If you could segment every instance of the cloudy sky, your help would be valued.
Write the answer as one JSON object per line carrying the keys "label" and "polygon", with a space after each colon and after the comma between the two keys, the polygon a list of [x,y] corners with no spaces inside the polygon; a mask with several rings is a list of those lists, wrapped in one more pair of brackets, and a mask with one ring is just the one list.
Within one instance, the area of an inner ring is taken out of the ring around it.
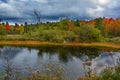
{"label": "cloudy sky", "polygon": [[120,17],[120,4],[119,6],[120,0],[0,0],[0,19],[1,17],[3,21],[8,21],[12,23],[12,22],[14,23],[15,22],[22,23],[26,21],[30,23],[34,23],[37,22],[36,17],[34,13],[34,9],[35,10],[41,13],[41,21],[58,21],[60,17],[66,17],[66,16],[73,20],[78,19],[88,19],[86,20],[93,19],[99,17],[111,17],[116,18]]}

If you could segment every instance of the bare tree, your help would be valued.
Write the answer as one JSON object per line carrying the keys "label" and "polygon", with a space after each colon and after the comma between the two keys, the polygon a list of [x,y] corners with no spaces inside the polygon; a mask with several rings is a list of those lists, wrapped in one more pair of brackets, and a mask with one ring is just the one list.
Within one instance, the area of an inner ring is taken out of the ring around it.
{"label": "bare tree", "polygon": [[41,15],[39,10],[34,9],[34,13],[36,16],[38,23],[39,25],[40,21]]}

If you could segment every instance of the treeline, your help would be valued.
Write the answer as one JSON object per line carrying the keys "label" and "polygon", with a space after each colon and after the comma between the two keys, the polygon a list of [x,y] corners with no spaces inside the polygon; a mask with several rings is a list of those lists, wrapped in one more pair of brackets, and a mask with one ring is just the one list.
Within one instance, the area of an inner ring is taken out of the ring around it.
{"label": "treeline", "polygon": [[67,17],[63,19],[61,18],[59,22],[49,22],[37,24],[27,24],[27,22],[23,23],[25,24],[18,25],[16,22],[14,26],[9,25],[9,24],[7,21],[6,24],[2,23],[0,25],[0,35],[15,34],[20,34],[24,38],[28,40],[35,40],[46,41],[63,42],[95,42],[103,40],[104,38],[119,37],[120,35],[120,19],[106,18],[97,18],[93,20],[85,21],[87,20],[75,20],[77,21],[71,20]]}
{"label": "treeline", "polygon": [[1,23],[0,26],[0,35],[13,34],[23,34],[24,32],[24,28],[23,24],[19,25],[16,23],[15,22],[15,26],[11,25],[10,26],[8,22],[5,23]]}

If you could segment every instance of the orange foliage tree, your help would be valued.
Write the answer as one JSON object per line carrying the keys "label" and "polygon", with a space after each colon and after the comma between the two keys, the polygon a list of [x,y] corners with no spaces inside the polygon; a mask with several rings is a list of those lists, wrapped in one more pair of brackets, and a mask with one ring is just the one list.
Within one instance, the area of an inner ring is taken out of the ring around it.
{"label": "orange foliage tree", "polygon": [[109,35],[114,35],[115,25],[114,27],[115,21],[113,18],[106,18],[104,19],[103,20],[102,24],[104,27],[104,32]]}
{"label": "orange foliage tree", "polygon": [[8,22],[7,21],[5,27],[6,31],[9,31],[11,28]]}
{"label": "orange foliage tree", "polygon": [[71,32],[74,28],[74,26],[72,21],[69,21],[68,24],[68,28]]}

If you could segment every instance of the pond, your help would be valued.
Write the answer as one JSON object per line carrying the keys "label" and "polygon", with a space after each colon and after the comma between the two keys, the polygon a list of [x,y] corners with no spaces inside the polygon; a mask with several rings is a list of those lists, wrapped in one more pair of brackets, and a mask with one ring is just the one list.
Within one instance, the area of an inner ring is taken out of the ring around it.
{"label": "pond", "polygon": [[85,75],[85,71],[83,63],[86,61],[92,61],[92,65],[91,66],[87,66],[86,64],[86,70],[89,67],[91,67],[95,69],[98,74],[99,74],[101,70],[107,66],[112,66],[116,65],[116,62],[120,54],[119,50],[111,52],[113,53],[111,57],[110,51],[111,49],[102,48],[88,47],[65,47],[67,46],[60,47],[54,46],[56,47],[51,46],[47,46],[33,47],[26,47],[8,46],[3,46],[1,47],[0,48],[0,73],[4,73],[5,71],[5,66],[6,64],[5,57],[7,57],[9,61],[15,68],[20,69],[22,73],[21,74],[20,76],[24,77],[27,76],[27,72],[26,68],[31,68],[32,70],[41,69],[39,70],[44,70],[47,64],[53,64],[52,67],[53,69],[57,69],[55,67],[61,66],[64,70],[64,76],[71,78],[73,80],[75,80],[80,77]]}

